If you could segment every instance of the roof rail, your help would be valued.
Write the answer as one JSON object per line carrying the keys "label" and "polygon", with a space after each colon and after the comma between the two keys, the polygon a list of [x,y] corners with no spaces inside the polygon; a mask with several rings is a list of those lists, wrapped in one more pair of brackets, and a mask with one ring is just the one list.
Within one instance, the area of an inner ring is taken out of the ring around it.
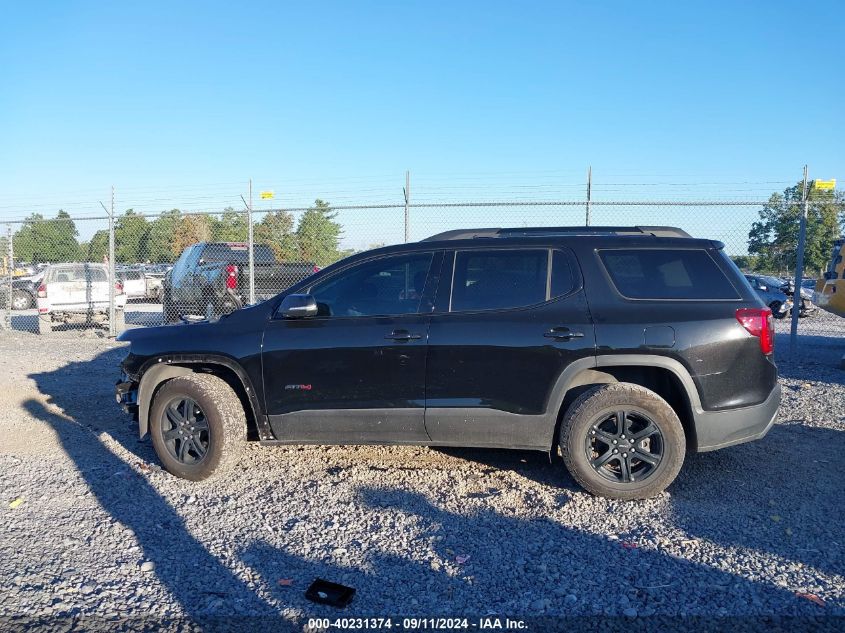
{"label": "roof rail", "polygon": [[660,237],[672,237],[687,238],[691,237],[687,232],[679,228],[667,226],[570,226],[568,227],[537,227],[461,229],[448,231],[436,234],[422,240],[423,242],[434,241],[444,241],[466,239],[564,235],[569,236],[606,235],[634,235]]}

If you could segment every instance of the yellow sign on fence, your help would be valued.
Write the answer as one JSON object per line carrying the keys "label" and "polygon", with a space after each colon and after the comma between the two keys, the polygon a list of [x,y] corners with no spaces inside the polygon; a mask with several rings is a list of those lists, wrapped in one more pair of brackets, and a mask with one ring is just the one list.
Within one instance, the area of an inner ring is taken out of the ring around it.
{"label": "yellow sign on fence", "polygon": [[264,200],[271,199],[275,198],[274,197],[274,192],[272,191],[264,191],[260,192],[260,198]]}
{"label": "yellow sign on fence", "polygon": [[835,178],[830,180],[814,180],[814,188],[818,190],[834,190],[836,186],[836,182]]}

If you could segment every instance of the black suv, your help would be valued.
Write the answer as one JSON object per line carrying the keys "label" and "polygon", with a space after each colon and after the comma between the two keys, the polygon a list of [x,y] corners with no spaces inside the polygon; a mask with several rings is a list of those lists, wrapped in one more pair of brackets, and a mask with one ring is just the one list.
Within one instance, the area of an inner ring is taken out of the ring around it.
{"label": "black suv", "polygon": [[622,499],[643,498],[662,492],[678,474],[686,451],[708,451],[763,437],[774,421],[780,401],[771,313],[715,241],[694,238],[670,226],[453,230],[419,242],[367,251],[334,264],[269,300],[213,321],[129,330],[119,340],[131,341],[116,399],[138,418],[141,438],[149,431],[164,468],[178,476],[199,481],[234,465],[244,436],[266,443],[406,444],[560,450],[571,475],[591,493]]}

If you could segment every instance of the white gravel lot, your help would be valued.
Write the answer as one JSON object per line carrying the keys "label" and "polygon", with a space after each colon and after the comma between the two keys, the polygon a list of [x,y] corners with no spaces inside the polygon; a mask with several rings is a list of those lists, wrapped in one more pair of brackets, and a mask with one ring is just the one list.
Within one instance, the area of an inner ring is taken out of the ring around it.
{"label": "white gravel lot", "polygon": [[[539,453],[394,447],[248,447],[234,477],[198,485],[162,473],[149,441],[138,441],[135,425],[115,405],[112,390],[124,346],[90,333],[42,337],[18,332],[0,332],[0,618],[9,627],[30,628],[35,618],[74,617],[90,624],[137,617],[148,623],[177,618],[273,616],[299,630],[314,616],[490,615],[619,616],[644,620],[649,616],[845,616],[845,371],[839,369],[845,338],[806,339],[797,359],[786,358],[786,340],[778,340],[784,399],[778,423],[764,440],[708,454],[689,455],[677,482],[661,497],[643,502],[616,502],[592,497],[577,488],[558,460]],[[343,611],[309,603],[302,594],[316,576],[356,587],[354,602]],[[798,594],[817,595],[819,604]]]}

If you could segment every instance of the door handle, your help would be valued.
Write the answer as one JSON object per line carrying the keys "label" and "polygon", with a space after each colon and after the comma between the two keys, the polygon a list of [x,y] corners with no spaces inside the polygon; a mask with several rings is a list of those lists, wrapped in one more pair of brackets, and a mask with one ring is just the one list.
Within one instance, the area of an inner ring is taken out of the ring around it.
{"label": "door handle", "polygon": [[421,338],[421,335],[417,334],[412,334],[405,330],[395,330],[390,334],[386,335],[385,338],[389,340],[393,340],[399,342],[406,342],[412,340],[416,340]]}
{"label": "door handle", "polygon": [[544,332],[544,337],[559,340],[569,340],[577,338],[582,338],[585,336],[584,332],[570,329],[566,327],[556,327],[545,333]]}

